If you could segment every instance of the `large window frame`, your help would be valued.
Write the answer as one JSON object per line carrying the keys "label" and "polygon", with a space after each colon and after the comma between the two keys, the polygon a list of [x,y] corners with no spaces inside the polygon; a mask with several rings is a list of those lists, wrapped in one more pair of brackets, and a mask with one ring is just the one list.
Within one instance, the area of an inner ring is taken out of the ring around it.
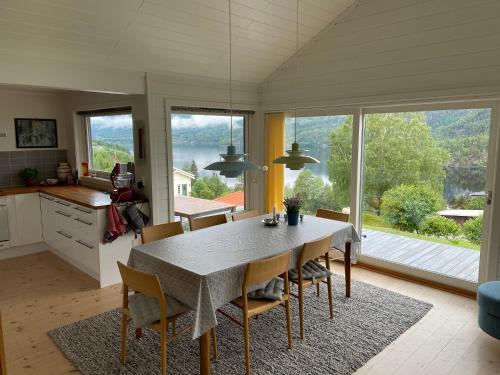
{"label": "large window frame", "polygon": [[[85,140],[84,144],[85,150],[85,156],[89,164],[89,172],[97,177],[102,178],[109,179],[111,173],[109,172],[96,169],[92,166],[93,160],[92,137],[90,118],[92,117],[103,116],[107,116],[130,115],[132,118],[132,141],[135,148],[135,142],[133,122],[133,113],[131,107],[124,107],[122,108],[114,108],[91,111],[80,112],[78,113],[83,119]],[[135,152],[133,162],[135,163]]]}
{"label": "large window frame", "polygon": [[[352,159],[350,213],[350,221],[359,233],[362,228],[362,196],[363,192],[364,148],[365,115],[377,113],[398,112],[408,112],[461,109],[474,109],[487,108],[491,109],[491,119],[486,186],[487,191],[495,191],[500,189],[500,174],[494,172],[499,167],[500,143],[499,134],[500,122],[500,101],[496,99],[479,99],[441,100],[383,104],[377,103],[370,105],[328,107],[304,109],[297,109],[297,117],[316,116],[353,115],[352,138]],[[469,283],[456,279],[450,280],[424,270],[417,270],[387,262],[383,264],[379,261],[363,255],[361,246],[359,262],[368,266],[381,267],[392,272],[405,274],[463,290],[475,291],[477,284],[496,277],[497,268],[500,261],[500,255],[497,250],[500,246],[500,233],[492,230],[494,218],[500,218],[500,203],[495,204],[495,198],[493,203],[485,209],[484,216],[483,239],[480,256],[479,283]],[[274,107],[270,112],[279,110]]]}
{"label": "large window frame", "polygon": [[[174,115],[196,115],[219,116],[227,117],[231,116],[231,112],[226,109],[207,108],[191,109],[187,107],[175,106],[169,111],[170,119]],[[232,110],[232,116],[243,117],[243,153],[248,155],[251,117],[255,111],[245,110]],[[249,172],[245,171],[243,174],[244,210],[247,210],[249,206],[249,196],[250,179]],[[173,158],[172,161],[172,168],[168,168],[173,171]],[[173,143],[170,143],[173,153]],[[214,155],[214,161],[216,161],[215,159],[217,155]]]}

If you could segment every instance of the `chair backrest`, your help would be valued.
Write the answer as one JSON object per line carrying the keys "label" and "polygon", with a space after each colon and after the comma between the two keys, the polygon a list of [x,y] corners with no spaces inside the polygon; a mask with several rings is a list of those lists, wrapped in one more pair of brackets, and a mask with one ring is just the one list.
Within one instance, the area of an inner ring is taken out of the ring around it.
{"label": "chair backrest", "polygon": [[3,334],[2,322],[1,313],[0,315],[0,375],[7,375],[6,361],[5,350]]}
{"label": "chair backrest", "polygon": [[160,240],[169,237],[184,233],[183,227],[181,222],[172,222],[142,228],[141,235],[142,243],[145,244],[151,242]]}
{"label": "chair backrest", "polygon": [[127,266],[118,261],[117,263],[122,279],[124,287],[124,295],[128,295],[129,288],[137,292],[139,292],[149,296],[160,298],[161,301],[164,301],[165,296],[162,290],[162,288],[157,275],[142,272],[135,269]]}
{"label": "chair backrest", "polygon": [[243,290],[245,291],[247,287],[270,280],[274,277],[288,273],[290,260],[291,251],[286,251],[286,252],[260,260],[249,263],[246,268],[243,286]]}
{"label": "chair backrest", "polygon": [[227,223],[227,218],[225,214],[217,214],[219,215],[206,216],[202,217],[194,218],[190,220],[190,227],[191,231],[202,229],[204,228]]}
{"label": "chair backrest", "polygon": [[316,212],[316,217],[324,218],[327,219],[340,221],[344,222],[348,222],[349,220],[349,214],[344,213],[336,211],[326,209],[318,208]]}
{"label": "chair backrest", "polygon": [[233,221],[237,221],[253,217],[258,216],[259,216],[259,210],[250,210],[246,211],[243,211],[235,213],[232,216]]}
{"label": "chair backrest", "polygon": [[304,244],[298,259],[297,269],[301,268],[307,261],[318,258],[319,257],[325,255],[329,252],[332,242],[333,234],[324,237],[315,241],[309,242]]}

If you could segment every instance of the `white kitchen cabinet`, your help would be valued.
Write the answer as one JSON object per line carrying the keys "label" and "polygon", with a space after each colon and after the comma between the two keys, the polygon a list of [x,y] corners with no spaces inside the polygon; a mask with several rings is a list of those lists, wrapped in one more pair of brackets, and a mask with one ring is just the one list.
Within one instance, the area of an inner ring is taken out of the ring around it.
{"label": "white kitchen cabinet", "polygon": [[107,221],[106,214],[106,209],[94,209],[82,206],[41,192],[41,202],[43,229],[43,235],[46,243],[51,247],[53,252],[73,265],[99,281],[101,288],[121,281],[116,261],[126,263],[132,247],[138,244],[139,239],[135,239],[133,233],[125,234],[109,244],[102,243]]}
{"label": "white kitchen cabinet", "polygon": [[40,198],[38,193],[30,193],[26,194],[19,194],[14,196],[15,207],[16,237],[15,245],[18,246],[31,244],[41,242],[43,241],[41,212],[40,203]]}

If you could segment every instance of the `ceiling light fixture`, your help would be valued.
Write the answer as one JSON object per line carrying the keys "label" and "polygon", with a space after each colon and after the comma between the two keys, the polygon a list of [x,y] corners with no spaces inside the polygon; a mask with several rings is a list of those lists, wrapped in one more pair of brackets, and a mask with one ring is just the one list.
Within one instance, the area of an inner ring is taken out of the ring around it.
{"label": "ceiling light fixture", "polygon": [[[294,122],[294,141],[292,144],[292,150],[286,150],[287,155],[276,158],[272,163],[279,164],[285,164],[285,167],[291,170],[299,170],[303,168],[305,163],[320,163],[320,161],[312,157],[305,154],[308,150],[301,150],[297,141],[297,94],[295,94]],[[296,5],[297,16],[296,17],[296,54],[298,53],[299,47],[299,0],[297,0]],[[298,56],[296,56],[297,62],[297,69],[298,67]]]}
{"label": "ceiling light fixture", "polygon": [[224,176],[227,178],[234,178],[240,176],[244,171],[253,170],[257,170],[258,166],[249,161],[245,160],[246,154],[240,154],[236,153],[236,149],[233,143],[233,110],[232,87],[232,34],[231,11],[231,0],[229,0],[229,91],[230,113],[230,144],[227,148],[227,154],[220,154],[221,158],[219,162],[215,162],[203,168],[206,170],[219,171],[220,175]]}

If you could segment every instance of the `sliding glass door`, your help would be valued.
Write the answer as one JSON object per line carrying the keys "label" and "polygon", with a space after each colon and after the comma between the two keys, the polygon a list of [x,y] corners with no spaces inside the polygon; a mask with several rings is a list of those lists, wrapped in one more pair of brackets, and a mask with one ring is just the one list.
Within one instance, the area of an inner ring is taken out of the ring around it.
{"label": "sliding glass door", "polygon": [[454,109],[442,110],[419,108],[419,110],[403,112],[389,111],[365,114],[364,119],[362,198],[362,255],[387,265],[394,264],[412,269],[439,275],[447,279],[455,279],[471,283],[478,283],[483,219],[487,196],[487,170],[492,108]]}

